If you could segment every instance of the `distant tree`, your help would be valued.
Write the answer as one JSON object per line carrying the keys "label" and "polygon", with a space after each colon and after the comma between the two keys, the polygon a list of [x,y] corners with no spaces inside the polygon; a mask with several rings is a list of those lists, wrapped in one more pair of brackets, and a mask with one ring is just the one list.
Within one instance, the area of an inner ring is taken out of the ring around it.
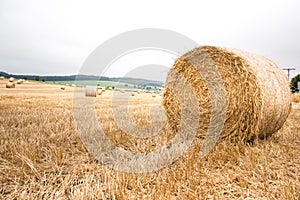
{"label": "distant tree", "polygon": [[115,86],[110,87],[112,88],[113,91],[115,88]]}
{"label": "distant tree", "polygon": [[35,81],[40,81],[40,76],[35,76]]}
{"label": "distant tree", "polygon": [[294,93],[295,92],[299,92],[300,88],[298,88],[298,82],[300,82],[300,74],[296,75],[296,76],[292,78],[290,87],[291,87],[292,92]]}
{"label": "distant tree", "polygon": [[43,80],[42,78],[42,82],[45,82],[44,78]]}

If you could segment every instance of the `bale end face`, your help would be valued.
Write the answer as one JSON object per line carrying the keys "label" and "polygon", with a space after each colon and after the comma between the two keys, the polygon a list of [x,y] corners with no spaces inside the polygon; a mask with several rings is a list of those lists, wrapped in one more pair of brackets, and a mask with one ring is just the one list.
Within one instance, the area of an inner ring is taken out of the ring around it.
{"label": "bale end face", "polygon": [[86,85],[85,96],[90,97],[96,97],[97,96],[98,90],[97,86],[87,86]]}

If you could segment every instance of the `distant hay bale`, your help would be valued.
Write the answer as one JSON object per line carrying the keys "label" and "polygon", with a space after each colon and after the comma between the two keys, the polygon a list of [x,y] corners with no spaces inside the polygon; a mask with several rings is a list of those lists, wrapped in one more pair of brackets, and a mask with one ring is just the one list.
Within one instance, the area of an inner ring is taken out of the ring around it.
{"label": "distant hay bale", "polygon": [[9,82],[6,84],[6,88],[15,88],[15,83],[11,82]]}
{"label": "distant hay bale", "polygon": [[98,93],[102,93],[101,94],[105,92],[106,91],[105,88],[99,86],[97,87],[98,89]]}
{"label": "distant hay bale", "polygon": [[76,85],[74,84],[70,85],[73,87],[76,87]]}
{"label": "distant hay bale", "polygon": [[1,75],[0,80],[4,80],[4,77],[2,76]]}
{"label": "distant hay bale", "polygon": [[65,87],[63,86],[59,89],[64,90],[65,90]]}
{"label": "distant hay bale", "polygon": [[296,103],[300,103],[300,93],[298,92],[299,93],[294,93],[292,96],[292,102]]}
{"label": "distant hay bale", "polygon": [[152,97],[155,98],[157,96],[154,94],[152,94]]}
{"label": "distant hay bale", "polygon": [[[210,92],[204,79],[196,69],[196,65],[203,69],[208,69],[212,62],[216,67],[224,85],[226,102],[226,120],[221,132],[220,138],[226,138],[232,141],[245,141],[252,140],[258,137],[262,139],[272,135],[280,129],[288,117],[291,108],[289,82],[285,73],[270,60],[264,57],[252,54],[241,50],[208,46],[193,49],[177,59],[168,74],[166,85],[176,85],[180,88],[184,88],[183,79],[187,81],[194,91],[199,104],[200,118],[196,137],[201,138],[205,137],[210,125],[212,109],[212,101],[210,98]],[[165,108],[169,123],[173,130],[177,131],[181,122],[180,115],[181,110],[178,99],[169,89],[165,89],[163,95],[163,101],[162,103]],[[181,76],[175,75],[171,72],[178,72]],[[189,111],[193,114],[193,109]],[[221,96],[216,97],[221,99]],[[210,73],[209,70],[206,75]]]}
{"label": "distant hay bale", "polygon": [[98,89],[97,92],[98,95],[102,95],[103,94],[102,90]]}
{"label": "distant hay bale", "polygon": [[97,95],[98,90],[97,86],[86,86],[85,95],[89,97],[96,97]]}
{"label": "distant hay bale", "polygon": [[9,82],[14,82],[16,80],[12,77],[10,77],[9,80]]}
{"label": "distant hay bale", "polygon": [[17,82],[17,84],[23,84],[24,82],[24,80],[23,79],[19,79]]}
{"label": "distant hay bale", "polygon": [[135,96],[135,93],[133,92],[132,91],[131,96]]}

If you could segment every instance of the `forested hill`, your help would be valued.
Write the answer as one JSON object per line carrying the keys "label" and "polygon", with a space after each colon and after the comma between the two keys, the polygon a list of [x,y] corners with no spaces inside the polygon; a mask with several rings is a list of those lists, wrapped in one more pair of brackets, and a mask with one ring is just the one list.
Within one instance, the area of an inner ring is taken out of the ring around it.
{"label": "forested hill", "polygon": [[134,85],[148,85],[159,86],[163,86],[163,83],[159,81],[148,80],[144,79],[133,78],[127,77],[113,78],[101,76],[100,79],[98,76],[88,75],[77,75],[57,76],[49,76],[29,75],[23,75],[11,74],[4,72],[0,72],[0,76],[4,76],[6,78],[13,77],[17,79],[34,80],[50,82],[59,81],[65,81],[86,80],[105,81],[109,81],[126,83]]}

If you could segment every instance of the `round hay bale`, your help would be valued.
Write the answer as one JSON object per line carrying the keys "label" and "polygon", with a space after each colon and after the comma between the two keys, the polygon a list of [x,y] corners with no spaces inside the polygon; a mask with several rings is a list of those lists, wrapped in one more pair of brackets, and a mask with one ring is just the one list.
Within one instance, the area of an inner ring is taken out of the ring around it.
{"label": "round hay bale", "polygon": [[102,95],[103,92],[101,92],[103,91],[98,89],[97,92],[98,95]]}
{"label": "round hay bale", "polygon": [[11,82],[9,82],[6,84],[6,88],[15,88],[15,83]]}
{"label": "round hay bale", "polygon": [[[226,138],[232,141],[252,141],[256,138],[265,138],[273,134],[279,130],[287,119],[291,108],[289,83],[286,74],[270,60],[264,57],[252,54],[241,50],[208,46],[204,46],[193,49],[176,60],[167,77],[166,85],[176,85],[180,88],[184,87],[182,79],[186,80],[192,88],[199,103],[200,116],[196,138],[205,138],[211,121],[212,107],[212,101],[210,94],[207,83],[195,66],[201,66],[201,69],[207,69],[212,62],[216,68],[221,78],[225,90],[226,106],[226,116],[220,136],[220,140]],[[163,94],[163,105],[166,111],[169,124],[174,131],[178,130],[180,122],[180,107],[178,99],[175,94],[166,88]],[[180,74],[182,76],[174,76],[172,71]],[[205,75],[209,75],[209,69]],[[215,80],[211,79],[212,83]]]}
{"label": "round hay bale", "polygon": [[2,76],[1,75],[0,80],[4,80],[4,77]]}
{"label": "round hay bale", "polygon": [[135,93],[133,92],[132,91],[131,96],[135,96]]}
{"label": "round hay bale", "polygon": [[97,87],[98,89],[98,93],[102,92],[101,93],[101,94],[105,92],[106,91],[105,88],[99,86]]}
{"label": "round hay bale", "polygon": [[59,89],[64,90],[65,90],[65,87],[63,86]]}
{"label": "round hay bale", "polygon": [[17,82],[17,84],[23,84],[24,80],[23,79],[19,79]]}
{"label": "round hay bale", "polygon": [[152,94],[152,97],[155,98],[157,96],[154,94]]}
{"label": "round hay bale", "polygon": [[97,95],[98,90],[97,86],[86,86],[85,95],[89,97],[96,97]]}
{"label": "round hay bale", "polygon": [[9,80],[9,82],[14,82],[16,80],[12,77],[10,77]]}
{"label": "round hay bale", "polygon": [[296,94],[295,92],[292,96],[292,102],[296,103],[300,103],[300,94],[298,91]]}

